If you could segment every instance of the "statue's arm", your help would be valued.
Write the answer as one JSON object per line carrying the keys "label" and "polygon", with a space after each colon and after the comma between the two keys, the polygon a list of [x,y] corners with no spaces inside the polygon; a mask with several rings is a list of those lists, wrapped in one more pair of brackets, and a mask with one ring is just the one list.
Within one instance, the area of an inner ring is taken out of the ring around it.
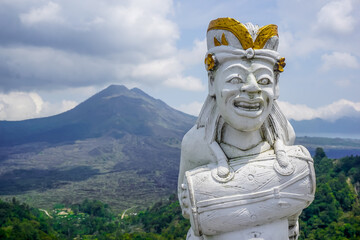
{"label": "statue's arm", "polygon": [[190,205],[188,193],[186,184],[184,181],[186,171],[188,171],[200,166],[208,164],[213,158],[210,154],[210,151],[204,139],[204,128],[197,129],[195,125],[184,137],[182,141],[181,148],[181,156],[179,169],[178,184],[178,194],[179,202],[183,212],[183,216],[186,218],[189,218],[188,213]]}
{"label": "statue's arm", "polygon": [[178,196],[180,205],[182,209],[182,214],[185,218],[189,219],[190,215],[190,205],[188,193],[186,184],[184,182],[185,172],[194,168],[193,164],[191,160],[191,155],[192,149],[191,144],[191,131],[194,129],[191,129],[184,137],[182,141],[181,148],[181,154],[179,170],[178,183]]}
{"label": "statue's arm", "polygon": [[[299,222],[298,220],[300,215],[302,211],[300,211],[300,212],[288,218],[289,228],[289,240],[297,240],[299,236]],[[298,145],[297,146],[300,150],[300,154],[302,157],[311,158],[311,154],[309,152],[304,146]],[[311,162],[310,166],[311,170],[311,178],[315,179],[315,174],[313,169],[313,165]],[[315,181],[312,186],[313,188],[313,194],[315,191]]]}

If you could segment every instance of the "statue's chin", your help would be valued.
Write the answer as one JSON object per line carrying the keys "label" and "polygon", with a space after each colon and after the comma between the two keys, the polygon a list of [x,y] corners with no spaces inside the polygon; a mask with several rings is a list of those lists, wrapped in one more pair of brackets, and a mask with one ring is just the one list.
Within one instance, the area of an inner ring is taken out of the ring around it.
{"label": "statue's chin", "polygon": [[231,119],[225,119],[224,117],[225,122],[233,128],[239,131],[248,132],[259,130],[263,123],[264,122],[260,116],[258,119],[255,119],[259,121],[254,121],[254,118],[244,117],[237,117],[237,121],[231,121]]}

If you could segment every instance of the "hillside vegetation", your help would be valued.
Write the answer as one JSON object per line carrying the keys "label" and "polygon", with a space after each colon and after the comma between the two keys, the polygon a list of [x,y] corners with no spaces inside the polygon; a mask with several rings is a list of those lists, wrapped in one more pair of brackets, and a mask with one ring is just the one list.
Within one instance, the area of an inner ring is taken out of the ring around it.
{"label": "hillside vegetation", "polygon": [[[126,239],[156,239],[160,240],[173,239],[185,239],[190,223],[181,216],[181,211],[176,196],[172,195],[168,200],[159,202],[143,211],[138,211],[130,208],[119,214],[115,214],[108,205],[96,200],[86,200],[81,203],[67,206],[59,204],[47,215],[44,210],[40,210],[19,202],[14,198],[10,201],[0,201],[0,239]],[[321,240],[325,239],[330,240],[360,239],[360,207],[357,193],[360,183],[360,156],[351,156],[336,160],[328,159],[322,148],[317,148],[314,156],[317,178],[317,190],[314,202],[300,215],[300,227],[301,231],[300,240],[308,239]]]}

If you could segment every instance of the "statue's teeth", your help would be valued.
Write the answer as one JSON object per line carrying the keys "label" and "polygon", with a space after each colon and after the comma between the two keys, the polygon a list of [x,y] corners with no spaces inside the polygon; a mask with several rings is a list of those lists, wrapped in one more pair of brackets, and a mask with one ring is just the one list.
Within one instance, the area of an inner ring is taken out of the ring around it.
{"label": "statue's teeth", "polygon": [[236,105],[234,106],[244,108],[246,110],[252,111],[257,110],[261,109],[260,108],[260,103],[254,103],[242,102],[238,102],[234,104]]}

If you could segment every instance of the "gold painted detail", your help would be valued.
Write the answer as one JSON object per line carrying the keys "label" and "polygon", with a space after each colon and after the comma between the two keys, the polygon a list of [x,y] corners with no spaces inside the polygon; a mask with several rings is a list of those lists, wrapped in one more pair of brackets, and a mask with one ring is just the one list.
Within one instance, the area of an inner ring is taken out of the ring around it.
{"label": "gold painted detail", "polygon": [[220,46],[221,44],[216,38],[215,36],[214,39],[214,45],[216,46]]}
{"label": "gold painted detail", "polygon": [[[278,36],[277,26],[273,24],[267,25],[259,29],[257,37],[254,42],[251,36],[245,25],[236,20],[232,18],[217,18],[219,19],[212,20],[209,24],[208,31],[213,30],[220,29],[229,31],[235,35],[240,42],[244,50],[249,48],[258,49],[262,49],[270,38],[274,36]],[[215,46],[221,46],[216,43],[220,43],[215,37],[214,39]],[[226,38],[223,33],[223,37]],[[227,44],[222,44],[225,45]]]}
{"label": "gold painted detail", "polygon": [[221,39],[222,46],[223,45],[228,45],[228,43],[226,39],[225,35],[223,32]]}
{"label": "gold painted detail", "polygon": [[279,59],[275,66],[275,70],[282,72],[284,71],[284,67],[286,66],[285,59],[283,56],[281,59],[280,57],[280,61]]}
{"label": "gold painted detail", "polygon": [[215,36],[214,39],[214,45],[217,46],[224,45],[228,45],[228,43],[226,39],[225,35],[223,32],[221,39],[221,44]]}
{"label": "gold painted detail", "polygon": [[208,71],[214,70],[214,69],[216,65],[216,63],[213,55],[212,54],[208,54],[206,58],[205,59],[205,64]]}
{"label": "gold painted detail", "polygon": [[253,46],[253,42],[252,38],[250,34],[244,25],[236,20],[231,18],[220,18],[211,21],[208,28],[208,31],[218,29],[226,30],[232,32],[239,40],[242,46],[245,50],[252,47]]}
{"label": "gold painted detail", "polygon": [[254,49],[262,49],[270,38],[274,36],[278,36],[278,33],[277,26],[273,24],[272,24],[261,27],[258,31],[258,35],[254,43]]}

